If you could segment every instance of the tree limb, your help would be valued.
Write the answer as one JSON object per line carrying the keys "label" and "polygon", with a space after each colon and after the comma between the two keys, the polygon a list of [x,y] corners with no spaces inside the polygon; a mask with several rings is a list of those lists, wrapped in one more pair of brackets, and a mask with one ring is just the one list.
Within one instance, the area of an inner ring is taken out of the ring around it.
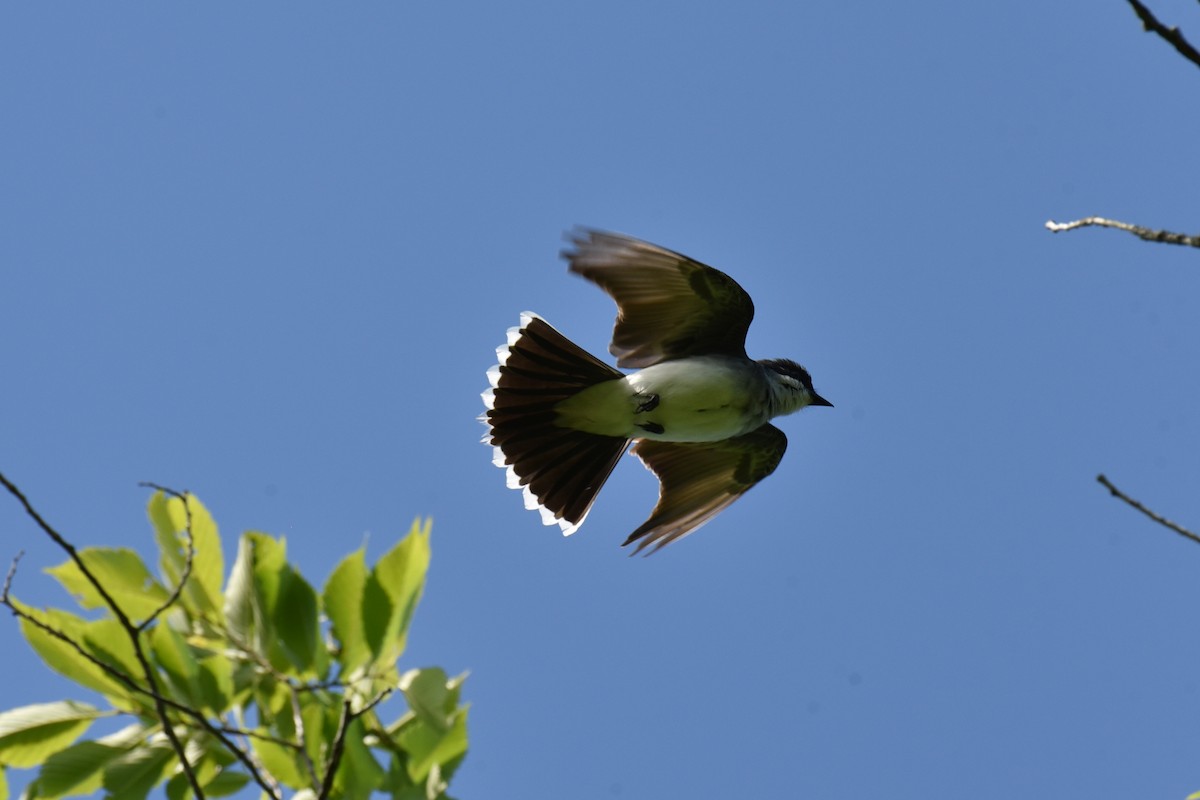
{"label": "tree limb", "polygon": [[1144,514],[1154,521],[1178,534],[1200,544],[1200,536],[1184,527],[1165,518],[1151,510],[1138,501],[1125,494],[1108,480],[1104,474],[1097,475],[1097,481],[1106,487],[1112,495],[1120,499],[1130,506]]}
{"label": "tree limb", "polygon": [[1178,27],[1168,27],[1161,23],[1146,6],[1137,0],[1127,0],[1142,23],[1145,31],[1154,33],[1169,43],[1184,57],[1195,65],[1200,66],[1200,52],[1187,41]]}
{"label": "tree limb", "polygon": [[1084,227],[1093,226],[1113,228],[1125,231],[1135,235],[1144,240],[1155,242],[1200,248],[1200,235],[1189,235],[1163,230],[1155,230],[1141,226],[1096,216],[1092,216],[1065,223],[1059,223],[1052,220],[1045,222],[1045,227],[1053,233],[1064,232]]}

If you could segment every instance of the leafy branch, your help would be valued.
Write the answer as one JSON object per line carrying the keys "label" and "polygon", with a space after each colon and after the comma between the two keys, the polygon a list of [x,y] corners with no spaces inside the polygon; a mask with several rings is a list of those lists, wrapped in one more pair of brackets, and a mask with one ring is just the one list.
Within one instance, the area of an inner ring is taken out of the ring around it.
{"label": "leafy branch", "polygon": [[[160,693],[155,669],[151,665],[141,641],[142,626],[135,626],[122,608],[88,567],[75,547],[56,531],[36,510],[20,490],[0,472],[0,482],[10,494],[14,496],[42,531],[67,553],[80,572],[102,598],[129,639],[147,685],[147,692],[153,699],[157,717],[180,762],[183,771],[197,798],[203,798],[203,791],[193,768],[168,716],[167,707]],[[22,616],[15,606],[9,602],[6,582],[4,603],[18,615]],[[189,546],[187,562],[189,572],[192,558],[192,550]],[[190,545],[191,537],[189,529],[188,540]]]}
{"label": "leafy branch", "polygon": [[[148,509],[160,552],[161,581],[152,576],[137,554],[127,549],[77,548],[47,522],[13,483],[0,474],[0,482],[40,529],[68,554],[68,561],[47,570],[86,609],[100,609],[104,617],[90,620],[61,610],[31,608],[11,595],[20,555],[13,560],[0,593],[0,602],[16,616],[26,639],[48,666],[107,699],[109,711],[76,701],[36,704],[0,713],[0,766],[41,769],[25,793],[28,798],[55,798],[105,789],[114,800],[143,800],[149,790],[165,781],[168,800],[226,796],[252,780],[270,800],[281,800],[284,786],[316,800],[364,800],[377,790],[396,797],[444,798],[448,782],[466,753],[466,707],[459,705],[461,681],[436,668],[396,671],[429,564],[429,526],[415,523],[407,536],[368,569],[361,548],[338,563],[320,595],[287,561],[285,541],[255,531],[241,536],[236,560],[226,577],[217,526],[195,496],[155,485]],[[128,714],[135,722],[119,733],[96,740],[76,741],[97,717]],[[399,690],[409,708],[391,725],[379,720],[380,707]]]}

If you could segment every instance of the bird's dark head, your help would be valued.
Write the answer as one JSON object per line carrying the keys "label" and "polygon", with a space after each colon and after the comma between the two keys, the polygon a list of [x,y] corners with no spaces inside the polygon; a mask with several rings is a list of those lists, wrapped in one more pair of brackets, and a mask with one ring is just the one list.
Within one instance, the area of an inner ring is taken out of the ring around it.
{"label": "bird's dark head", "polygon": [[832,407],[833,404],[823,398],[815,392],[810,375],[807,370],[796,362],[786,359],[768,359],[757,362],[777,375],[780,383],[790,394],[794,395],[796,403],[796,410],[802,407],[811,405]]}

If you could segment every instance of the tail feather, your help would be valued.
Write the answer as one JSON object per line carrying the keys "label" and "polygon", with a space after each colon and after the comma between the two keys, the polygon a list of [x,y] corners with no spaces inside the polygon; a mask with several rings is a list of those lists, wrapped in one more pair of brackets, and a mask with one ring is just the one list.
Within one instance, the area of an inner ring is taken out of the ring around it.
{"label": "tail feather", "polygon": [[482,395],[488,409],[483,418],[490,430],[483,440],[494,447],[494,464],[508,469],[508,486],[524,490],[526,508],[539,508],[544,524],[558,524],[566,535],[575,531],[583,522],[597,494],[628,445],[627,439],[588,433],[558,426],[556,404],[597,383],[622,378],[623,374],[578,347],[536,315],[528,312],[521,315],[521,325],[509,330],[507,344],[497,349],[499,363],[487,372],[492,387]]}

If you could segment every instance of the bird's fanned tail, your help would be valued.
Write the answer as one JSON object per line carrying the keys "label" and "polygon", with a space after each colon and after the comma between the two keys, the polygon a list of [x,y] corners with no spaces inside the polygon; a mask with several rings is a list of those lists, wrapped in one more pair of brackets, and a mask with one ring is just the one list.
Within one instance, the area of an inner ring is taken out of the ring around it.
{"label": "bird's fanned tail", "polygon": [[577,346],[535,314],[524,312],[519,326],[509,330],[507,344],[497,349],[498,364],[488,371],[491,388],[482,394],[487,410],[482,419],[490,429],[483,441],[494,446],[493,464],[507,469],[509,488],[522,489],[527,509],[539,508],[544,525],[559,524],[565,536],[574,532],[584,520],[596,496],[629,443],[625,438],[593,434],[557,426],[556,404],[597,383],[622,378],[622,374]]}

